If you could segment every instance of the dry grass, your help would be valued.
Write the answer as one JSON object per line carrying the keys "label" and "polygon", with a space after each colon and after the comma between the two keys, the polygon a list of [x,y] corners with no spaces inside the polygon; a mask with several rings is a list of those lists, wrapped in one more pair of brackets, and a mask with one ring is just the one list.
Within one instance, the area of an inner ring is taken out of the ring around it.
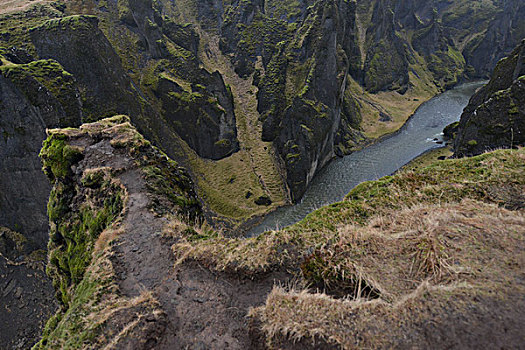
{"label": "dry grass", "polygon": [[[311,214],[304,220],[297,224],[279,231],[271,231],[250,239],[231,239],[216,235],[204,235],[197,240],[184,239],[174,246],[174,251],[179,258],[199,260],[213,269],[241,272],[251,276],[283,266],[296,271],[306,257],[326,244],[348,239],[349,234],[344,233],[345,227],[355,229],[362,226],[368,227],[367,235],[373,230],[384,229],[400,218],[396,218],[400,210],[411,210],[420,205],[441,205],[459,203],[468,198],[479,201],[505,206],[509,203],[516,203],[513,207],[518,207],[523,198],[525,183],[524,169],[525,157],[525,149],[514,151],[500,151],[468,159],[442,161],[417,172],[407,171],[377,181],[364,183],[352,191],[344,201],[321,209]],[[434,233],[428,232],[426,236],[416,234],[419,227],[425,227],[429,230],[435,230],[434,226],[424,222],[429,219],[421,215],[421,221],[408,221],[402,224],[403,228],[411,227],[414,234],[413,245],[425,248],[412,259],[407,259],[405,271],[412,271],[420,275],[446,275],[449,269],[447,257],[441,253],[441,243],[434,238]]]}
{"label": "dry grass", "polygon": [[[394,176],[363,184],[351,192],[344,201],[314,212],[300,223],[280,231],[272,231],[251,239],[230,239],[204,231],[195,240],[181,234],[173,250],[181,263],[188,259],[198,261],[212,269],[242,274],[254,278],[263,273],[277,269],[285,269],[297,275],[299,289],[276,287],[269,296],[265,305],[251,310],[250,314],[266,337],[268,348],[280,348],[289,341],[311,344],[321,340],[345,349],[432,347],[437,340],[445,344],[448,338],[433,337],[433,330],[459,332],[455,327],[466,327],[467,334],[492,326],[455,323],[457,319],[483,318],[499,323],[498,308],[512,313],[514,303],[512,295],[525,295],[523,272],[525,268],[525,214],[523,210],[525,187],[525,148],[517,150],[502,150],[467,159],[441,161],[417,172],[405,170]],[[181,228],[173,227],[171,231],[180,232]],[[488,333],[482,330],[477,339]]]}
{"label": "dry grass", "polygon": [[501,302],[509,299],[505,295],[525,293],[525,283],[518,278],[525,270],[525,214],[521,211],[511,211],[488,204],[467,200],[462,203],[430,206],[419,206],[373,219],[368,226],[346,226],[340,230],[340,240],[322,247],[319,254],[329,257],[328,264],[336,262],[337,266],[329,268],[350,272],[360,270],[360,276],[378,287],[381,292],[379,299],[371,300],[364,298],[336,300],[325,294],[312,294],[308,291],[288,291],[276,287],[268,297],[266,305],[251,311],[251,316],[260,320],[270,345],[282,338],[297,341],[301,339],[321,339],[348,349],[395,347],[402,346],[398,342],[410,328],[415,339],[404,339],[406,347],[413,341],[424,345],[426,335],[414,325],[420,322],[435,322],[446,309],[458,314],[466,314],[479,307],[482,311],[485,306],[476,304],[481,299],[499,295]]}
{"label": "dry grass", "polygon": [[118,238],[118,236],[122,235],[124,232],[122,228],[117,229],[111,228],[104,230],[99,236],[94,245],[93,251],[95,255],[103,251],[109,244],[111,242]]}

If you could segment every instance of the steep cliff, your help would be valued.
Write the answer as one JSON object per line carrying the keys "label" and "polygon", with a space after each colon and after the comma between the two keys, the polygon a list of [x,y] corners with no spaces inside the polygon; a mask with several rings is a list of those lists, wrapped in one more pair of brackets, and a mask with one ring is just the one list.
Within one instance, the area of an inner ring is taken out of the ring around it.
{"label": "steep cliff", "polygon": [[[209,215],[230,228],[287,202],[299,200],[314,175],[334,156],[347,154],[366,144],[367,140],[397,130],[424,100],[468,77],[483,76],[486,69],[476,62],[486,62],[486,67],[517,41],[522,29],[522,5],[518,2],[486,1],[470,7],[466,1],[412,1],[382,0],[340,1],[336,0],[203,2],[192,0],[187,2],[122,0],[109,2],[72,0],[45,2],[2,17],[2,45],[18,52],[24,63],[47,58],[55,59],[74,77],[78,86],[84,120],[89,121],[121,113],[127,114],[146,137],[189,168]],[[491,35],[502,45],[493,48],[483,47]],[[498,21],[502,33],[492,35],[493,21]],[[28,24],[23,27],[17,26],[21,19]]]}
{"label": "steep cliff", "polygon": [[[508,55],[514,48],[525,36],[525,27],[523,23],[525,16],[525,4],[521,1],[517,0],[503,1],[498,9],[494,18],[484,15],[490,19],[486,31],[482,34],[473,38],[466,45],[464,49],[464,55],[468,64],[474,68],[477,76],[489,78],[498,61]],[[462,29],[467,32],[470,25],[480,25],[472,21],[466,21],[462,20]],[[455,20],[459,22],[461,16],[455,16]],[[495,3],[496,6],[500,4]]]}
{"label": "steep cliff", "polygon": [[265,68],[265,73],[258,83],[258,107],[263,123],[263,139],[273,142],[285,165],[287,182],[293,200],[299,200],[316,173],[330,160],[335,156],[337,144],[344,144],[338,149],[340,154],[350,146],[344,143],[347,138],[356,143],[359,136],[359,120],[354,109],[345,107],[355,105],[354,98],[346,93],[348,75],[353,67],[358,66],[359,55],[356,49],[355,3],[340,1],[317,4],[309,9],[307,16],[288,43],[284,42],[277,44],[273,56]]}
{"label": "steep cliff", "polygon": [[78,90],[75,79],[55,61],[49,60],[32,61],[26,64],[17,64],[10,62],[2,55],[2,64],[0,68],[0,112],[0,132],[2,136],[0,152],[0,181],[1,185],[0,206],[0,223],[24,234],[30,241],[34,248],[43,248],[47,242],[47,234],[48,228],[45,207],[50,189],[49,183],[41,171],[41,164],[37,156],[45,136],[45,128],[76,126],[80,125],[82,113],[78,99]]}
{"label": "steep cliff", "polygon": [[48,322],[36,349],[61,348],[103,348],[107,346],[140,349],[163,349],[184,348],[192,346],[244,349],[251,347],[244,309],[252,305],[262,303],[276,278],[286,278],[286,274],[274,273],[256,282],[225,275],[218,276],[198,265],[190,263],[178,264],[170,247],[181,239],[200,240],[213,231],[202,222],[201,211],[192,184],[185,170],[149,143],[131,126],[127,117],[117,116],[73,129],[51,130],[41,154],[46,172],[54,184],[48,207],[51,225],[48,273],[52,278],[62,307]]}
{"label": "steep cliff", "polygon": [[498,63],[488,84],[478,91],[471,99],[464,111],[457,129],[454,144],[455,157],[468,156],[480,154],[488,150],[500,148],[511,148],[525,144],[525,39],[509,56]]}

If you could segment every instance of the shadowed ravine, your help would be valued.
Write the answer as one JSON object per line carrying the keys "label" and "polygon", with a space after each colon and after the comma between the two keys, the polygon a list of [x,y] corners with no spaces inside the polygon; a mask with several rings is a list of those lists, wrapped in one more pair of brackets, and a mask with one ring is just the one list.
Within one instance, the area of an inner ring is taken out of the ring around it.
{"label": "shadowed ravine", "polygon": [[254,236],[266,231],[290,225],[299,221],[313,211],[323,206],[342,200],[347,193],[353,188],[364,181],[374,180],[393,173],[419,155],[431,149],[442,146],[433,141],[436,137],[441,140],[444,127],[460,119],[461,113],[476,89],[482,86],[485,82],[473,82],[461,85],[434,98],[422,105],[399,132],[371,146],[343,158],[336,159],[326,166],[316,177],[306,192],[301,202],[293,206],[280,208],[266,216],[260,224],[249,231],[247,236]]}

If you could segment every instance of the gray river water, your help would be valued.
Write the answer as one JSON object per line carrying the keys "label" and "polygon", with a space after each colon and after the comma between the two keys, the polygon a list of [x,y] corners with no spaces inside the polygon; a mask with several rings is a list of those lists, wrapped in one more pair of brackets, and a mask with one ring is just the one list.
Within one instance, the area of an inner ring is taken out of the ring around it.
{"label": "gray river water", "polygon": [[322,207],[342,200],[346,194],[360,183],[371,180],[375,180],[393,173],[416,157],[431,149],[441,147],[434,139],[442,140],[442,131],[447,125],[459,120],[462,112],[475,90],[484,84],[484,82],[474,82],[461,85],[438,96],[423,104],[403,127],[395,134],[362,150],[345,157],[336,159],[329,163],[314,179],[307,190],[301,202],[295,205],[280,208],[266,216],[260,224],[249,231],[246,236],[254,236],[266,231],[281,228],[296,223],[313,211]]}

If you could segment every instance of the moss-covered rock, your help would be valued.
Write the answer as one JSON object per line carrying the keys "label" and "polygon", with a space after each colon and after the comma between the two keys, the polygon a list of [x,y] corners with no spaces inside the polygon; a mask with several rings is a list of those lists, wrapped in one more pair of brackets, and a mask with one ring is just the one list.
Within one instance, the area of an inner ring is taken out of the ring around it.
{"label": "moss-covered rock", "polygon": [[[40,154],[44,164],[44,170],[53,184],[48,206],[50,226],[47,273],[51,277],[62,307],[60,311],[48,321],[41,340],[34,348],[75,348],[88,346],[97,347],[110,341],[98,337],[103,331],[108,334],[124,327],[137,312],[146,313],[153,322],[163,317],[153,296],[148,294],[136,299],[125,297],[119,293],[109,245],[123,230],[123,221],[130,209],[129,188],[123,185],[122,174],[132,178],[132,182],[125,185],[140,187],[151,204],[143,210],[164,218],[170,215],[178,215],[183,220],[193,223],[201,221],[201,208],[196,198],[192,183],[184,169],[146,141],[131,125],[128,116],[116,116],[90,124],[85,124],[79,128],[59,129],[51,130]],[[99,318],[111,310],[115,311],[115,316]]]}
{"label": "moss-covered rock", "polygon": [[478,91],[471,99],[461,117],[454,145],[455,156],[460,156],[476,155],[488,150],[499,148],[511,148],[525,144],[525,41],[514,50],[510,56],[500,61],[495,69],[492,77],[488,84]]}

